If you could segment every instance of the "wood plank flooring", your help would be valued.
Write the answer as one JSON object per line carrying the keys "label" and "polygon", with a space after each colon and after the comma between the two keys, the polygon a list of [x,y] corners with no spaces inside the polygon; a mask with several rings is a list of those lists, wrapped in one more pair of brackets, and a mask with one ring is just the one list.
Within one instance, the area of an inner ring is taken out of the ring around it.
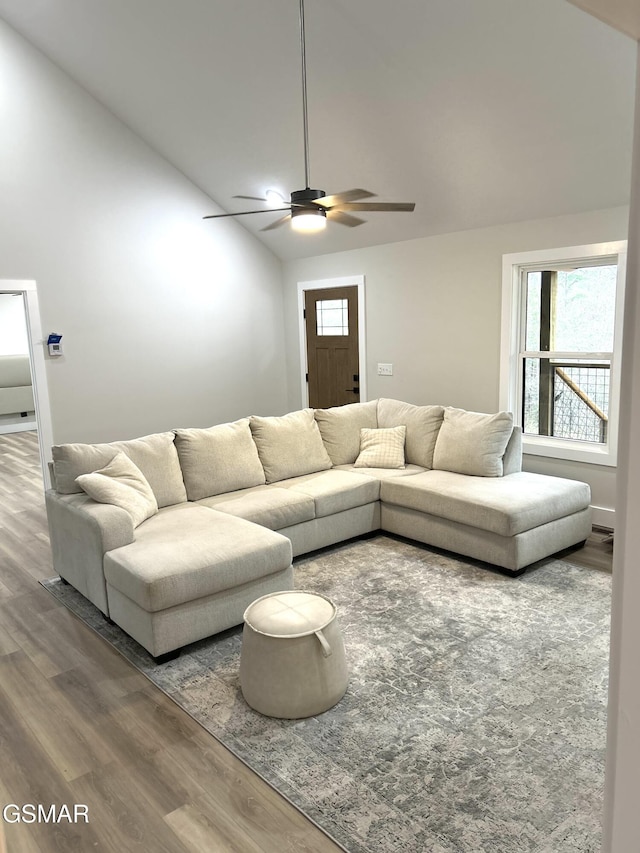
{"label": "wood plank flooring", "polygon": [[8,853],[41,853],[91,850],[118,853],[334,853],[341,849],[247,768],[36,582],[53,574],[49,545],[36,433],[28,432],[0,436],[0,810],[7,804],[87,804],[90,823],[8,824],[0,819],[0,833],[4,830]]}
{"label": "wood plank flooring", "polygon": [[[0,436],[0,810],[7,804],[88,805],[89,824],[13,823],[0,822],[0,853],[4,853],[3,830],[8,853],[53,853],[91,850],[117,853],[336,853],[341,849],[232,755],[125,660],[36,583],[53,574],[49,545],[36,433],[26,432]],[[611,546],[603,542],[607,533],[595,531],[584,549],[567,558],[596,570],[611,571]]]}

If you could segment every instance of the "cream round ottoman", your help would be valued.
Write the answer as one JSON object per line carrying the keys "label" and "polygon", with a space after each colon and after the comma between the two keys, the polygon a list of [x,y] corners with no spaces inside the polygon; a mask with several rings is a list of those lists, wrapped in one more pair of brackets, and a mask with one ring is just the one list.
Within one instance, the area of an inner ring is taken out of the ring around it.
{"label": "cream round ottoman", "polygon": [[287,719],[296,719],[312,716],[328,710],[340,700],[347,688],[348,674],[342,636],[337,619],[336,607],[328,598],[320,594],[300,591],[286,591],[268,594],[254,601],[245,612],[240,668],[241,687],[245,699],[250,706],[264,715]]}

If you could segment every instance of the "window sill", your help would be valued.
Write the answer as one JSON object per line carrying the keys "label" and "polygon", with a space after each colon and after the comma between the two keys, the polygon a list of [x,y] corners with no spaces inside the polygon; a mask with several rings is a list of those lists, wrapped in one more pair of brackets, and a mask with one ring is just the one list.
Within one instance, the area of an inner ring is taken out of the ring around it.
{"label": "window sill", "polygon": [[617,462],[615,450],[610,447],[588,442],[542,437],[528,436],[523,434],[523,454],[533,455],[612,467],[616,467]]}

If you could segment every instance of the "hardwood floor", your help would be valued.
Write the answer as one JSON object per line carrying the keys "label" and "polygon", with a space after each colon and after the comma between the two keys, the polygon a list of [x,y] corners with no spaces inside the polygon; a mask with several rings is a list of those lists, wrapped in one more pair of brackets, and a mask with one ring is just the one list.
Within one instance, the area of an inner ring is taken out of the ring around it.
{"label": "hardwood floor", "polygon": [[94,850],[121,853],[334,853],[341,849],[238,760],[40,586],[36,581],[53,575],[49,546],[36,434],[28,432],[0,436],[0,804],[88,805],[89,823],[3,823],[0,812],[0,833],[4,829],[8,853],[40,853]]}
{"label": "hardwood floor", "polygon": [[[256,776],[118,654],[36,583],[52,573],[36,434],[29,432],[0,436],[0,804],[86,805],[90,823],[3,823],[0,812],[0,853],[4,828],[8,853],[47,853],[55,851],[84,851],[176,853],[336,853],[340,848]],[[567,556],[572,561],[597,570],[611,571],[611,546],[603,541],[607,533],[595,531],[584,549]]]}

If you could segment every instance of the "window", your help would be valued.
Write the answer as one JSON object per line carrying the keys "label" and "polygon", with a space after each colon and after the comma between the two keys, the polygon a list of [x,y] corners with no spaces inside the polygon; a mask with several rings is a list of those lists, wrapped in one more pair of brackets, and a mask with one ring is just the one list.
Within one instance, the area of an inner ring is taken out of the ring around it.
{"label": "window", "polygon": [[503,256],[503,316],[501,374],[501,407],[513,412],[517,423],[523,427],[523,448],[525,453],[612,465],[616,463],[618,394],[626,243],[622,242]]}
{"label": "window", "polygon": [[320,300],[316,301],[316,330],[318,336],[349,336],[348,317],[348,299],[336,299],[334,300]]}

